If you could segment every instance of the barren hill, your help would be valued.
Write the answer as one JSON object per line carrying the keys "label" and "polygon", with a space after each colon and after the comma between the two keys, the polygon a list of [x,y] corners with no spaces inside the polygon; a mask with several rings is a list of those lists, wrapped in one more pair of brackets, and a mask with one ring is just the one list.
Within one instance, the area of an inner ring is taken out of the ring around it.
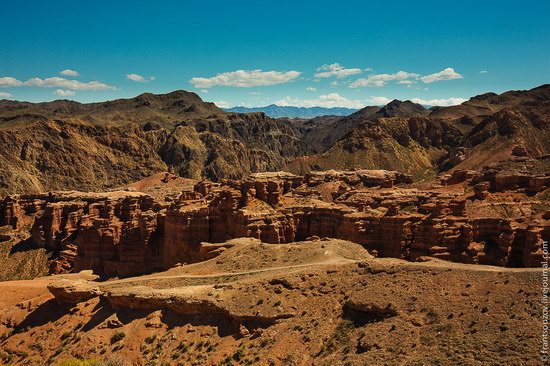
{"label": "barren hill", "polygon": [[514,147],[524,147],[526,156],[543,156],[550,153],[550,85],[544,85],[528,91],[512,91],[499,95],[492,93],[474,97],[461,105],[427,110],[410,102],[393,101],[383,108],[368,107],[349,116],[338,119],[320,120],[313,126],[308,126],[307,132],[302,135],[302,140],[313,147],[314,154],[298,158],[288,163],[287,168],[295,173],[304,173],[311,170],[338,168],[393,169],[412,174],[418,178],[431,179],[438,173],[457,168],[479,169],[487,164],[499,161],[508,157]]}
{"label": "barren hill", "polygon": [[550,153],[549,124],[550,86],[544,85],[528,91],[513,91],[498,95],[490,93],[472,98],[460,106],[428,109],[408,101],[394,101],[383,107],[367,107],[346,117],[320,117],[309,120],[272,119],[261,113],[226,113],[211,103],[205,103],[194,93],[178,91],[163,95],[143,94],[135,98],[88,104],[66,101],[33,104],[25,102],[0,101],[0,194],[48,191],[55,189],[103,190],[129,183],[166,170],[172,165],[182,177],[198,179],[206,178],[218,181],[227,178],[238,179],[255,172],[278,170],[282,168],[301,174],[317,169],[394,169],[427,179],[455,167],[478,169],[507,155],[516,144],[525,147],[527,155],[535,157]]}
{"label": "barren hill", "polygon": [[103,190],[144,178],[154,173],[165,171],[172,164],[180,175],[192,178],[208,177],[212,179],[239,178],[251,172],[276,169],[284,163],[285,159],[303,155],[303,150],[295,130],[287,123],[269,118],[262,114],[227,114],[210,103],[202,102],[196,94],[180,91],[162,95],[144,94],[132,99],[90,104],[62,101],[36,104],[2,101],[0,109],[0,194],[34,192],[57,189]]}

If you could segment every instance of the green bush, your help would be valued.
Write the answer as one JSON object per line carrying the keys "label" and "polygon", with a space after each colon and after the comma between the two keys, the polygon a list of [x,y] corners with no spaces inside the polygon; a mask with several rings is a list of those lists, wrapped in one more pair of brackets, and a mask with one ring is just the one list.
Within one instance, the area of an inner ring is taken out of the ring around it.
{"label": "green bush", "polygon": [[124,338],[125,338],[126,334],[122,331],[117,331],[119,332],[115,332],[111,338],[111,342],[112,344],[120,341]]}

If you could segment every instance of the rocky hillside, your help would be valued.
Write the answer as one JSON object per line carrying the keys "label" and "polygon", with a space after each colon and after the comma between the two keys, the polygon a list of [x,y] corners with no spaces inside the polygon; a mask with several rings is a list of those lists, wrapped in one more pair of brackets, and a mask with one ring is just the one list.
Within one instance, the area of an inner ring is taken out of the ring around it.
{"label": "rocky hillside", "polygon": [[224,178],[239,178],[252,172],[277,169],[289,158],[301,156],[304,152],[294,128],[286,122],[271,119],[262,114],[230,114],[224,112],[211,103],[202,102],[196,94],[180,91],[163,95],[144,94],[132,99],[90,104],[62,101],[36,104],[4,101],[0,102],[0,172],[0,194],[34,192],[58,189],[102,190],[128,183],[167,169],[171,164],[181,176],[195,178],[206,177],[216,180]]}
{"label": "rocky hillside", "polygon": [[330,116],[293,120],[271,118],[262,113],[227,113],[210,103],[203,102],[196,94],[182,91],[161,95],[143,94],[135,98],[85,104],[64,100],[38,104],[0,100],[0,195],[11,193],[39,192],[58,189],[73,189],[96,191],[117,187],[166,170],[172,165],[179,176],[197,179],[206,178],[218,181],[225,178],[239,179],[251,173],[284,169],[301,174],[317,169],[393,169],[427,179],[450,169],[478,169],[487,164],[499,161],[517,146],[525,155],[535,157],[550,153],[550,85],[545,85],[528,91],[511,91],[500,95],[489,93],[474,97],[459,106],[427,109],[409,101],[394,101],[383,107],[367,107],[345,117]]}
{"label": "rocky hillside", "polygon": [[550,84],[527,91],[511,91],[499,95],[490,93],[474,97],[460,106],[426,109],[420,105],[409,102],[393,101],[383,108],[368,107],[344,118],[312,120],[302,123],[302,139],[314,153],[291,161],[287,166],[288,170],[301,174],[314,169],[349,169],[353,168],[376,169],[393,169],[412,174],[417,178],[430,178],[441,172],[453,169],[478,169],[487,164],[500,161],[510,155],[514,148],[519,148],[527,156],[542,156],[550,153]]}

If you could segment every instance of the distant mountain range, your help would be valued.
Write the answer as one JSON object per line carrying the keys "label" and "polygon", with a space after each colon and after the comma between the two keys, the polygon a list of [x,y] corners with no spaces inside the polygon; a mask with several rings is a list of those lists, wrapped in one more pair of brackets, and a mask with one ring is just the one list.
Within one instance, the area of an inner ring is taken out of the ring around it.
{"label": "distant mountain range", "polygon": [[256,112],[262,112],[273,118],[280,118],[284,117],[293,118],[313,118],[326,115],[343,116],[349,115],[357,111],[357,109],[338,107],[333,108],[315,107],[304,107],[284,106],[280,106],[273,104],[262,107],[254,107],[250,108],[241,106],[223,109],[227,112],[243,113]]}

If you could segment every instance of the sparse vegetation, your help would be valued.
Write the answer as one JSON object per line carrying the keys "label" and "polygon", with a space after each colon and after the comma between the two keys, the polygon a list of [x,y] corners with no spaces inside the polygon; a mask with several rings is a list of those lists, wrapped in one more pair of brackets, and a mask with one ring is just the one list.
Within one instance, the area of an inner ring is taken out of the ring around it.
{"label": "sparse vegetation", "polygon": [[234,353],[232,356],[233,360],[238,361],[240,361],[244,356],[244,347],[242,346],[240,346]]}
{"label": "sparse vegetation", "polygon": [[70,359],[72,360],[67,360],[59,362],[56,366],[103,366],[102,363],[96,360],[92,360],[88,359],[89,360],[75,359]]}
{"label": "sparse vegetation", "polygon": [[112,336],[110,340],[112,344],[116,343],[120,341],[126,337],[126,334],[122,331],[116,331]]}
{"label": "sparse vegetation", "polygon": [[147,337],[146,337],[144,341],[147,344],[151,344],[155,341],[156,337],[156,335],[151,335]]}

